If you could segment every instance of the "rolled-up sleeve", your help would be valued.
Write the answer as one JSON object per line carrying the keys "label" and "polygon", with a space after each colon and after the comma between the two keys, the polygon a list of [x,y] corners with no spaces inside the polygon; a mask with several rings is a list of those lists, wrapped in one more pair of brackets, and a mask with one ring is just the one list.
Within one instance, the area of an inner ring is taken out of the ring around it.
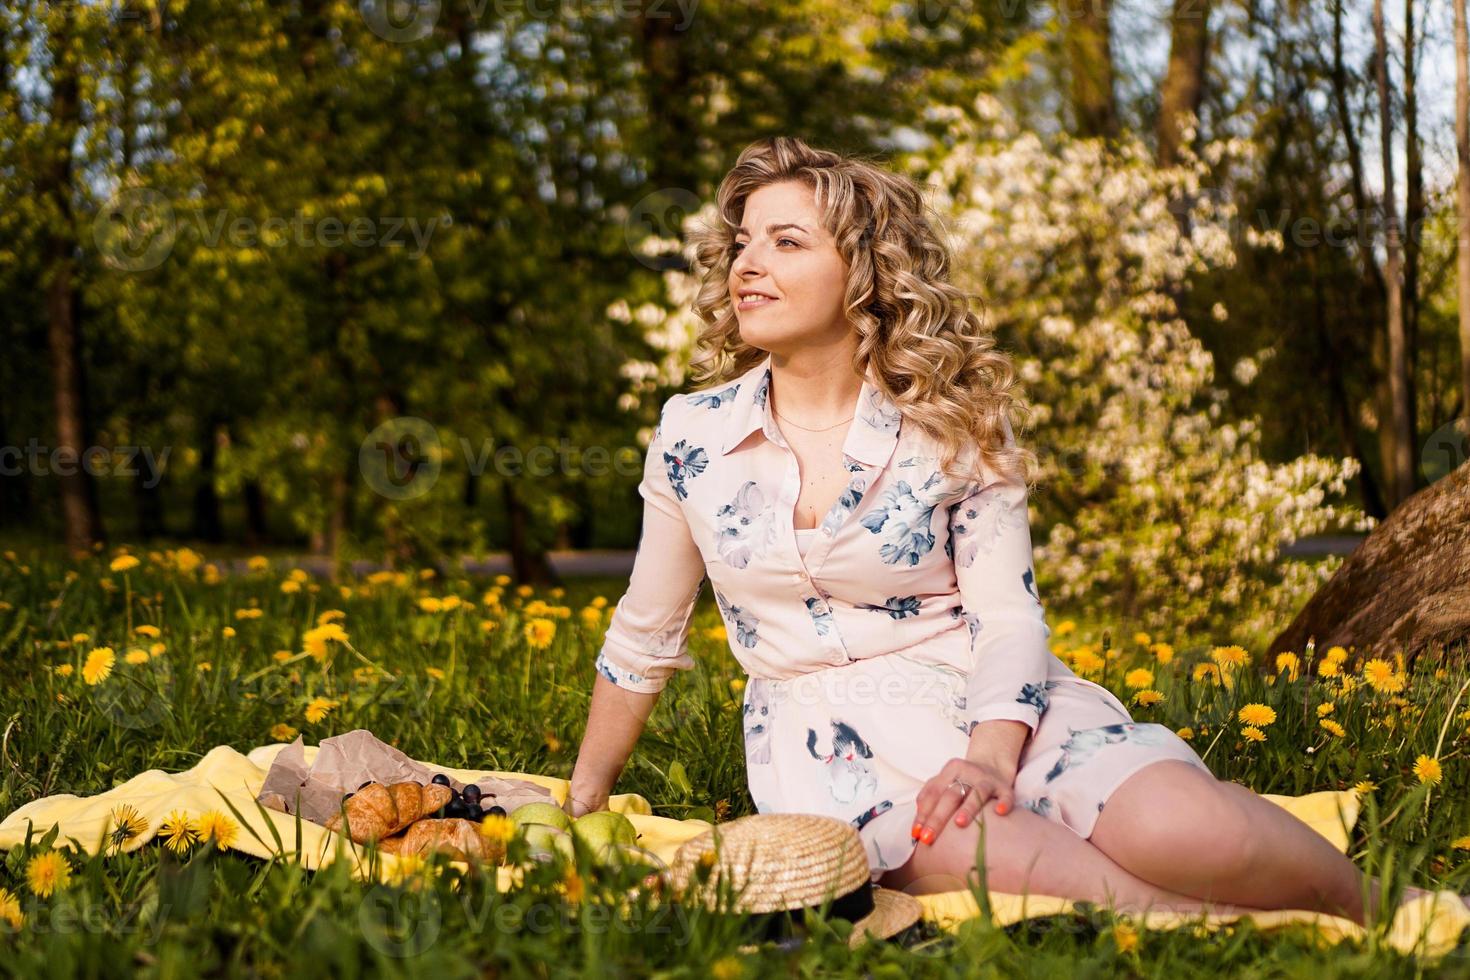
{"label": "rolled-up sleeve", "polygon": [[705,567],[673,488],[664,456],[664,432],[669,406],[667,402],[648,448],[639,492],[645,502],[640,538],[628,587],[616,606],[595,663],[598,672],[621,688],[644,693],[661,692],[674,672],[695,666],[687,651],[688,637],[695,607],[704,583]]}
{"label": "rolled-up sleeve", "polygon": [[950,535],[954,547],[955,571],[964,616],[971,629],[972,666],[966,693],[966,711],[973,722],[1007,719],[1023,722],[1034,731],[1048,704],[1048,675],[1052,656],[1048,642],[1051,632],[1046,623],[1035,580],[1028,510],[1028,491],[1025,484],[1010,479],[988,483],[950,508]]}

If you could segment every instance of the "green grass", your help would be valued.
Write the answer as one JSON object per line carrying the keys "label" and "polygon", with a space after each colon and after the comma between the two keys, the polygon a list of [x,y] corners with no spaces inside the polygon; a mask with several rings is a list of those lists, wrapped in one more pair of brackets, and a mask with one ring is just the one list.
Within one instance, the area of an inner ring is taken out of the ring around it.
{"label": "green grass", "polygon": [[[563,593],[521,597],[508,585],[496,610],[483,603],[490,582],[407,575],[402,582],[308,584],[284,594],[281,568],[208,582],[203,568],[185,572],[141,554],[143,565],[124,574],[108,570],[108,560],[0,559],[0,814],[47,794],[102,792],[148,768],[185,769],[221,742],[242,750],[279,739],[286,724],[310,741],[364,727],[412,756],[458,767],[571,775],[593,681],[592,660],[621,581],[575,581]],[[0,885],[18,895],[27,919],[18,931],[0,922],[0,974],[349,975],[368,972],[442,977],[561,974],[731,976],[831,973],[896,977],[961,972],[1013,976],[1291,974],[1418,975],[1423,966],[1370,940],[1322,948],[1305,928],[1266,935],[1247,923],[1201,936],[1187,930],[1143,932],[1136,949],[1120,950],[1112,919],[1103,909],[998,928],[981,916],[949,934],[923,923],[903,939],[850,952],[841,939],[846,924],[813,920],[807,941],[740,954],[754,927],[639,899],[628,922],[611,923],[601,902],[637,884],[637,873],[584,865],[585,900],[568,904],[557,887],[565,868],[538,867],[525,888],[500,895],[490,874],[442,870],[415,888],[354,883],[343,864],[316,873],[204,847],[178,858],[156,841],[131,854],[72,858],[72,883],[48,899],[27,890],[26,862],[51,842],[39,840],[4,854]],[[1195,729],[1195,744],[1215,772],[1264,792],[1295,794],[1375,782],[1349,851],[1359,864],[1395,882],[1467,890],[1470,854],[1452,843],[1470,832],[1470,768],[1465,761],[1470,699],[1450,707],[1466,678],[1463,656],[1414,665],[1400,696],[1304,674],[1272,683],[1251,669],[1234,671],[1230,688],[1190,679],[1210,647],[1173,638],[1175,657],[1162,665],[1125,623],[1108,628],[1113,658],[1101,650],[1102,623],[1059,629],[1066,615],[1051,609],[1055,648],[1070,659],[1084,643],[1107,665],[1092,676],[1128,700],[1125,672],[1146,665],[1165,700],[1135,716]],[[705,595],[690,644],[697,667],[673,680],[615,791],[641,793],[662,815],[728,819],[754,812],[746,790],[736,678],[743,676],[721,636],[718,613]],[[302,653],[304,634],[328,608],[342,610],[350,645],[329,644],[329,657],[276,661],[274,652]],[[548,650],[529,650],[522,629],[534,600],[569,610]],[[1276,710],[1263,742],[1243,741],[1237,709],[1257,701]],[[82,677],[90,651],[104,645],[117,653],[111,674],[94,686]],[[1422,785],[1411,768],[1421,753],[1441,760],[1443,782]],[[474,607],[422,612],[422,596],[457,596]],[[1343,738],[1320,729],[1317,705],[1330,700]],[[309,724],[304,710],[315,697],[337,702],[323,719]],[[1463,973],[1470,955],[1463,946],[1435,969]],[[607,601],[599,621],[582,624],[581,611],[599,594]],[[146,663],[126,663],[126,652],[164,644]],[[157,640],[134,632],[142,624],[158,628]],[[254,607],[261,617],[239,620],[235,611]],[[384,681],[369,662],[396,676]]]}

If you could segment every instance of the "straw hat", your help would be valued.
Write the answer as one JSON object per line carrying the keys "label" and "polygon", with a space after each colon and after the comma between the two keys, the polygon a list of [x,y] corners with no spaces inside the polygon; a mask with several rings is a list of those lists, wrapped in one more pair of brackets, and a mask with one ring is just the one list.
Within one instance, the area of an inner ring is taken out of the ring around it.
{"label": "straw hat", "polygon": [[[708,910],[757,914],[791,912],[799,922],[802,909],[818,910],[827,902],[827,916],[844,918],[854,922],[849,944],[855,947],[870,937],[887,938],[914,924],[922,915],[922,906],[911,894],[873,885],[865,848],[856,829],[840,819],[811,813],[767,813],[747,816],[716,826],[680,846],[669,867],[669,880],[677,895],[693,894],[695,901]],[[785,917],[773,916],[767,921],[767,935],[778,934]],[[725,906],[719,905],[719,890],[726,887],[733,900]]]}

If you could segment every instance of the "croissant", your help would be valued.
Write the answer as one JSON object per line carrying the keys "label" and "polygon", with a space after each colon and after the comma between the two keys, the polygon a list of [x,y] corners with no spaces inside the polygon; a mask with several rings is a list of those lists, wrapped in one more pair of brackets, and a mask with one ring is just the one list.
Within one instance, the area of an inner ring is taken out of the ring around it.
{"label": "croissant", "polygon": [[[454,794],[450,787],[439,784],[422,785],[415,782],[407,781],[387,786],[377,783],[369,783],[344,802],[351,837],[355,843],[364,844],[393,835],[448,803]],[[327,829],[341,832],[343,816],[339,813],[328,819],[324,825]]]}
{"label": "croissant", "polygon": [[378,845],[385,852],[399,855],[426,854],[432,851],[444,851],[457,860],[481,861],[498,858],[487,840],[482,836],[476,823],[462,818],[423,818],[413,823],[405,833],[384,837]]}

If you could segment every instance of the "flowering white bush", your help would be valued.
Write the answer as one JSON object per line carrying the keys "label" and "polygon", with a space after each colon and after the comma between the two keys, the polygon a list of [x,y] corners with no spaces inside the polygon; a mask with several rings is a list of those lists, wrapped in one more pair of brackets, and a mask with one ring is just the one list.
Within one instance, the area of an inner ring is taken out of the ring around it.
{"label": "flowering white bush", "polygon": [[[1181,318],[1174,297],[1190,287],[1190,277],[1234,264],[1233,204],[1205,183],[1220,166],[1253,160],[1254,147],[1240,139],[1217,143],[1168,171],[1156,168],[1147,149],[1135,140],[1109,152],[1100,142],[1059,137],[1051,145],[1017,128],[994,100],[982,96],[974,114],[936,109],[949,127],[943,154],[910,160],[952,242],[954,281],[976,297],[988,323],[1015,359],[1035,427],[1029,439],[1042,464],[1031,508],[1042,597],[1076,613],[1173,635],[1207,633],[1216,642],[1256,640],[1285,625],[1295,610],[1342,562],[1335,557],[1314,564],[1281,558],[1280,549],[1300,537],[1336,527],[1370,528],[1373,520],[1349,504],[1330,502],[1357,472],[1357,460],[1306,456],[1278,466],[1260,460],[1258,421],[1221,422],[1227,392],[1213,386],[1214,361]],[[669,274],[670,314],[650,331],[664,340],[690,330],[688,276]],[[1242,382],[1254,377],[1255,362],[1234,368]],[[1229,312],[1217,302],[1208,315],[1225,322]]]}

